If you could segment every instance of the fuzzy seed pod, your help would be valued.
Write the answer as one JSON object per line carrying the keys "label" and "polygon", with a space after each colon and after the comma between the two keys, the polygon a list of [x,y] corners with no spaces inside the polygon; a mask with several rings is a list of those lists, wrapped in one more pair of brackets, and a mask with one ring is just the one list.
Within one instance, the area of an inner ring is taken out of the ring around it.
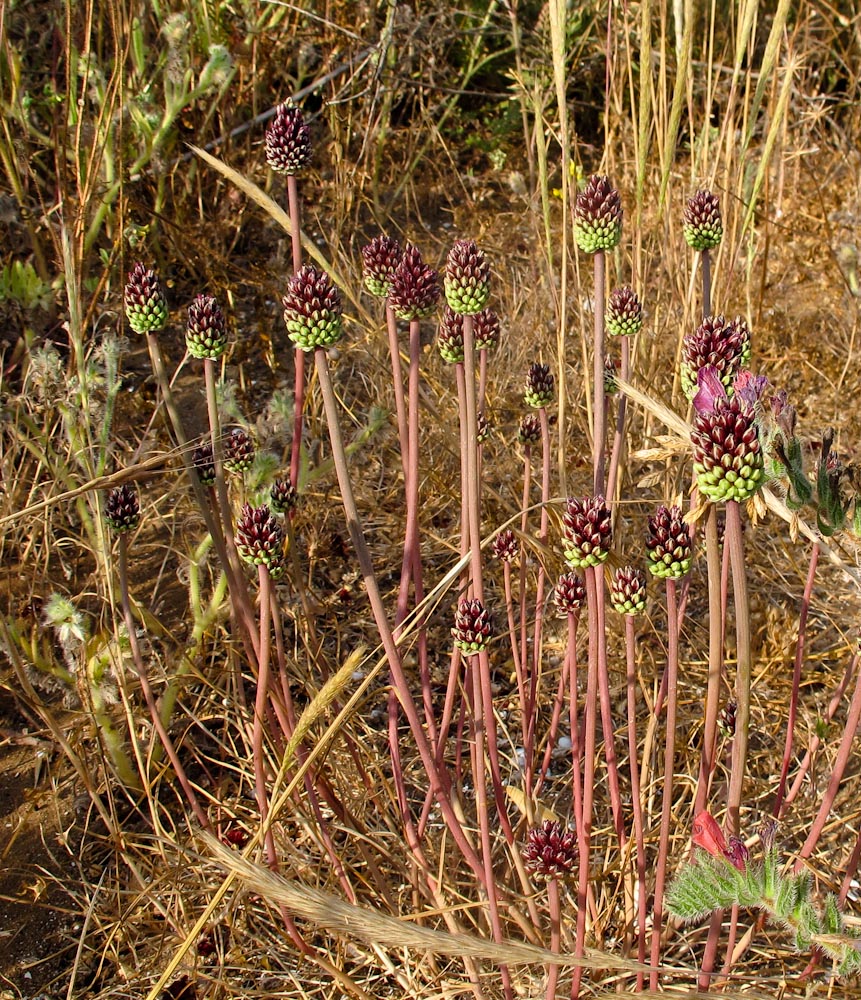
{"label": "fuzzy seed pod", "polygon": [[718,196],[706,190],[699,190],[688,202],[684,212],[683,230],[685,239],[689,246],[698,252],[716,248],[721,242],[723,231],[719,200]]}
{"label": "fuzzy seed pod", "polygon": [[490,291],[490,267],[485,255],[473,240],[459,240],[454,243],[447,257],[444,279],[444,288],[446,301],[452,310],[463,315],[475,315],[483,309],[488,299]]}
{"label": "fuzzy seed pod", "polygon": [[573,831],[564,829],[557,821],[544,820],[540,826],[529,830],[527,837],[527,844],[522,853],[526,869],[532,874],[536,881],[545,883],[557,879],[565,879],[573,876],[579,853],[576,835]]}
{"label": "fuzzy seed pod", "polygon": [[628,286],[623,286],[614,290],[609,297],[605,313],[606,332],[613,336],[634,336],[642,330],[643,322],[642,306],[635,292]]}
{"label": "fuzzy seed pod", "polygon": [[276,479],[273,483],[270,489],[270,506],[273,512],[280,514],[285,514],[295,509],[298,505],[298,495],[296,490],[289,480]]}
{"label": "fuzzy seed pod", "polygon": [[593,175],[588,181],[584,190],[577,195],[574,214],[574,234],[576,242],[581,251],[590,254],[614,249],[621,241],[622,221],[621,195],[611,184],[607,176]]}
{"label": "fuzzy seed pod", "polygon": [[579,498],[568,497],[563,521],[563,535],[562,544],[566,562],[574,569],[598,565],[606,560],[610,552],[611,540],[611,513],[602,496]]}
{"label": "fuzzy seed pod", "polygon": [[297,174],[309,164],[311,156],[310,130],[301,111],[289,100],[277,108],[275,116],[266,131],[265,140],[266,160],[270,167],[275,171],[287,174]]}
{"label": "fuzzy seed pod", "polygon": [[648,568],[653,575],[662,579],[679,579],[689,571],[692,557],[692,551],[689,527],[684,521],[681,509],[676,505],[669,508],[662,504],[649,519],[646,543]]}
{"label": "fuzzy seed pod", "polygon": [[623,566],[614,572],[611,585],[610,600],[612,607],[620,614],[630,616],[642,614],[646,606],[646,577],[644,571],[631,566]]}
{"label": "fuzzy seed pod", "polygon": [[296,347],[307,352],[320,348],[327,348],[341,339],[343,332],[341,295],[327,274],[310,265],[304,265],[288,282],[287,291],[282,301],[284,321],[290,338]]}
{"label": "fuzzy seed pod", "polygon": [[117,533],[129,532],[138,526],[140,519],[140,504],[137,489],[133,484],[126,483],[109,491],[106,498],[104,516],[107,523],[112,530]]}
{"label": "fuzzy seed pod", "polygon": [[436,309],[440,292],[437,272],[425,263],[419,250],[413,245],[408,243],[394,272],[389,293],[389,301],[399,319],[411,321],[429,316]]}
{"label": "fuzzy seed pod", "polygon": [[363,282],[366,289],[373,295],[379,297],[386,297],[390,291],[395,271],[402,258],[403,252],[399,242],[395,239],[381,234],[361,249],[363,265]]}
{"label": "fuzzy seed pod", "polygon": [[566,572],[559,576],[554,592],[554,603],[559,617],[565,617],[578,611],[586,603],[586,592],[584,582],[580,576],[572,572]]}
{"label": "fuzzy seed pod", "polygon": [[242,559],[254,565],[266,565],[271,571],[280,570],[283,559],[283,529],[266,505],[255,508],[245,502],[236,526],[235,534],[236,548]]}
{"label": "fuzzy seed pod", "polygon": [[243,429],[237,427],[232,429],[225,435],[223,444],[224,452],[224,468],[235,473],[243,473],[251,468],[255,457],[255,448],[253,440]]}
{"label": "fuzzy seed pod", "polygon": [[214,485],[216,481],[216,472],[213,451],[211,442],[207,441],[195,448],[192,455],[192,461],[201,484],[207,487]]}
{"label": "fuzzy seed pod", "polygon": [[713,502],[733,500],[739,502],[747,501],[760,487],[764,479],[764,460],[752,411],[738,398],[727,400],[718,398],[710,411],[696,413],[691,436],[694,448],[694,469],[700,493]]}
{"label": "fuzzy seed pod", "polygon": [[553,402],[555,384],[554,377],[548,365],[533,362],[527,374],[524,400],[527,405],[537,409],[548,406]]}
{"label": "fuzzy seed pod", "polygon": [[516,535],[511,529],[504,529],[495,536],[492,543],[491,549],[493,556],[501,561],[511,563],[517,558],[519,547]]}
{"label": "fuzzy seed pod", "polygon": [[728,325],[722,315],[714,315],[705,318],[695,331],[684,336],[682,359],[680,372],[682,388],[687,398],[692,400],[698,389],[698,374],[701,368],[712,366],[727,395],[732,395],[733,383],[741,368],[746,344],[749,356],[749,331],[745,326]]}
{"label": "fuzzy seed pod", "polygon": [[480,601],[476,599],[466,599],[460,601],[455,617],[455,625],[451,631],[455,644],[465,656],[471,656],[485,649],[492,637],[492,620],[490,614]]}
{"label": "fuzzy seed pod", "polygon": [[133,331],[139,334],[147,334],[160,331],[164,328],[167,318],[167,304],[159,278],[155,271],[138,262],[134,266],[128,277],[124,292],[126,318]]}
{"label": "fuzzy seed pod", "polygon": [[216,360],[222,356],[227,344],[227,332],[224,314],[213,296],[201,294],[194,299],[189,307],[186,334],[186,344],[189,354],[200,360],[208,359]]}

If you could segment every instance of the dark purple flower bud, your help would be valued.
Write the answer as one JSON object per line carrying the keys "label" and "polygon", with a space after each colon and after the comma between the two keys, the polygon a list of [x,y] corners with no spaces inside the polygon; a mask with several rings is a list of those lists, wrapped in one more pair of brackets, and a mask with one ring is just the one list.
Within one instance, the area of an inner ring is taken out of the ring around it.
{"label": "dark purple flower bud", "polygon": [[694,395],[692,401],[696,413],[707,413],[713,410],[718,400],[724,400],[728,398],[726,389],[719,377],[717,369],[712,365],[706,365],[697,371],[697,390]]}
{"label": "dark purple flower bud", "polygon": [[527,373],[525,393],[525,401],[527,405],[537,409],[543,408],[551,404],[554,398],[555,380],[549,366],[541,363],[533,363]]}
{"label": "dark purple flower bud", "polygon": [[301,111],[289,100],[277,108],[275,116],[267,129],[265,138],[266,160],[273,170],[288,174],[297,174],[309,164],[311,156],[310,130],[305,121]]}
{"label": "dark purple flower bud", "polygon": [[155,271],[146,267],[142,262],[137,262],[128,276],[128,280],[124,292],[124,298],[127,321],[134,332],[141,334],[146,334],[162,330],[167,320],[167,304],[158,276]]}
{"label": "dark purple flower bud", "polygon": [[723,233],[719,197],[708,190],[700,190],[689,200],[685,210],[683,230],[685,239],[689,246],[698,251],[710,250],[720,245]]}
{"label": "dark purple flower bud", "polygon": [[577,195],[574,212],[574,234],[576,242],[581,251],[589,254],[614,249],[621,241],[622,223],[622,210],[620,194],[611,184],[607,176],[593,175],[587,183],[583,191]]}
{"label": "dark purple flower bud", "polygon": [[399,319],[408,320],[419,319],[430,315],[436,308],[440,293],[437,272],[425,263],[419,250],[409,242],[405,248],[401,259],[393,275],[389,295],[389,301]]}
{"label": "dark purple flower bud", "polygon": [[643,322],[642,306],[638,297],[630,286],[624,286],[614,290],[609,297],[605,314],[605,320],[607,333],[613,336],[635,336],[642,330]]}
{"label": "dark purple flower bud", "polygon": [[140,504],[136,487],[132,484],[126,483],[109,491],[105,503],[105,519],[110,528],[117,533],[122,533],[130,531],[137,527],[140,521]]}
{"label": "dark purple flower bud", "polygon": [[522,445],[527,446],[537,443],[541,438],[541,426],[539,414],[528,413],[521,420],[518,431],[518,440]]}
{"label": "dark purple flower bud", "polygon": [[399,242],[395,239],[381,234],[361,249],[363,264],[363,282],[366,289],[378,298],[388,296],[395,271],[402,258],[403,252]]}
{"label": "dark purple flower bud", "polygon": [[216,480],[216,471],[214,461],[213,451],[211,442],[202,442],[201,445],[194,449],[192,457],[192,461],[202,485],[209,487],[215,484]]}
{"label": "dark purple flower bud", "polygon": [[685,522],[680,507],[674,505],[668,508],[662,504],[648,522],[648,536],[646,541],[648,568],[653,575],[663,579],[679,579],[687,573],[691,566],[692,551],[689,527]]}
{"label": "dark purple flower bud", "polygon": [[557,613],[561,617],[576,613],[586,603],[586,592],[584,582],[580,576],[572,572],[566,572],[559,576],[554,592],[554,601]]}
{"label": "dark purple flower bud", "polygon": [[235,537],[237,551],[243,560],[254,565],[266,565],[271,572],[281,571],[283,560],[283,531],[280,524],[272,514],[269,507],[265,505],[255,508],[245,502],[236,526]]}
{"label": "dark purple flower bud", "polygon": [[728,839],[728,844],[727,849],[723,852],[726,859],[740,872],[745,872],[749,861],[750,853],[743,840],[737,836],[731,835]]}
{"label": "dark purple flower bud", "polygon": [[223,444],[224,452],[224,466],[229,472],[242,473],[251,469],[255,455],[255,448],[253,440],[243,429],[237,427],[232,429],[225,435]]}
{"label": "dark purple flower bud", "polygon": [[610,597],[612,607],[620,614],[628,616],[635,616],[643,613],[646,606],[646,577],[643,571],[630,565],[616,569],[612,578]]}
{"label": "dark purple flower bud", "polygon": [[341,295],[327,274],[310,265],[304,265],[288,282],[287,291],[282,301],[284,321],[290,338],[297,348],[307,352],[320,348],[326,348],[339,341],[343,333]]}
{"label": "dark purple flower bud", "polygon": [[481,602],[476,599],[466,599],[459,602],[455,617],[455,625],[451,631],[456,645],[465,656],[475,655],[486,648],[492,637],[492,622],[490,614]]}
{"label": "dark purple flower bud", "polygon": [[490,288],[490,268],[485,255],[473,240],[458,240],[452,247],[447,258],[444,280],[445,299],[452,310],[463,315],[474,315],[483,309],[489,296]]}
{"label": "dark purple flower bud", "polygon": [[500,322],[497,314],[492,308],[484,308],[473,316],[474,328],[474,350],[495,350],[499,343],[500,337]]}
{"label": "dark purple flower bud", "polygon": [[579,498],[572,497],[567,499],[566,510],[563,516],[563,549],[566,562],[574,569],[598,565],[606,560],[610,552],[611,540],[611,513],[603,496]]}
{"label": "dark purple flower bud", "polygon": [[444,305],[439,327],[438,342],[438,348],[441,356],[447,364],[460,364],[464,362],[463,316],[455,312],[447,305]]}
{"label": "dark purple flower bud", "polygon": [[491,548],[493,556],[501,561],[511,563],[516,559],[519,550],[519,546],[516,535],[511,529],[504,529],[494,537]]}
{"label": "dark purple flower bud", "polygon": [[565,879],[573,875],[578,858],[578,846],[575,832],[565,829],[557,822],[545,819],[540,826],[529,830],[527,837],[527,844],[522,853],[525,867],[538,882],[547,882],[558,879]]}
{"label": "dark purple flower bud", "polygon": [[216,360],[223,354],[227,344],[227,332],[224,314],[213,296],[201,294],[194,299],[189,307],[186,335],[186,344],[189,352],[194,358]]}
{"label": "dark purple flower bud", "polygon": [[289,480],[280,479],[276,479],[273,483],[270,489],[270,504],[271,508],[275,513],[282,514],[288,513],[296,508],[298,504],[298,495],[296,489]]}

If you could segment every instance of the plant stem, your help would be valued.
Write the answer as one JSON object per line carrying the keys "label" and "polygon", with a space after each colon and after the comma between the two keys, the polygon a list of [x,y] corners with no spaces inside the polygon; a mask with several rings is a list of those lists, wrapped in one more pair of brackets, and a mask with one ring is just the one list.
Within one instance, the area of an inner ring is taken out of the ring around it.
{"label": "plant stem", "polygon": [[594,473],[593,496],[605,496],[605,451],[606,423],[604,381],[605,345],[605,300],[606,262],[604,250],[594,253],[594,356],[593,379],[593,455]]}
{"label": "plant stem", "polygon": [[337,404],[328,368],[326,353],[323,348],[317,348],[314,355],[327,421],[335,467],[352,543],[355,550],[375,621],[391,671],[394,685],[411,730],[429,782],[444,819],[464,857],[484,886],[485,872],[481,861],[466,836],[463,828],[453,810],[418,716],[391,628],[387,619],[362,526],[351,483],[338,417]]}
{"label": "plant stem", "polygon": [[119,538],[118,574],[120,587],[122,608],[133,660],[153,725],[161,741],[188,802],[198,821],[204,829],[212,831],[211,825],[195,794],[159,712],[147,674],[141,653],[129,594],[128,573],[128,536],[124,533]]}
{"label": "plant stem", "polygon": [[806,583],[801,602],[793,675],[792,687],[788,714],[786,739],[779,783],[772,814],[778,819],[781,815],[789,769],[792,759],[794,731],[797,713],[808,616],[820,550],[819,544],[815,542],[812,548]]}
{"label": "plant stem", "polygon": [[[586,567],[585,578],[589,618],[588,673],[585,713],[585,736],[583,752],[584,764],[582,807],[582,817],[579,829],[579,870],[575,948],[575,957],[583,956],[585,947],[585,928],[589,887],[589,867],[592,821],[593,815],[598,682],[600,656],[599,647],[599,620],[597,575],[601,570],[594,567]],[[572,1000],[578,1000],[583,968],[578,966],[574,969],[571,992]]]}
{"label": "plant stem", "polygon": [[[645,940],[647,909],[645,844],[642,804],[640,790],[639,747],[637,733],[637,722],[635,620],[633,615],[625,615],[626,674],[627,711],[628,717],[628,744],[633,820],[636,849],[636,864],[638,887],[637,939],[638,943],[637,960],[644,964],[646,956],[646,944]],[[644,982],[644,972],[637,972],[637,990],[641,992]]]}
{"label": "plant stem", "polygon": [[[305,355],[303,350],[297,347],[294,350],[294,418],[291,448],[290,481],[294,488],[298,488],[298,483],[303,427],[303,415],[305,391]],[[289,210],[293,268],[294,274],[299,272],[302,266],[302,255],[300,207],[297,178],[294,174],[287,174],[288,212]]]}
{"label": "plant stem", "polygon": [[735,501],[727,501],[726,509],[725,544],[729,547],[730,563],[732,572],[735,615],[737,660],[736,689],[737,710],[731,770],[728,794],[728,822],[730,833],[738,835],[740,828],[740,807],[746,767],[750,716],[751,648],[750,615],[739,504]]}
{"label": "plant stem", "polygon": [[672,802],[675,753],[675,739],[677,719],[678,644],[679,633],[676,600],[676,580],[668,577],[666,584],[668,643],[667,698],[665,752],[661,821],[653,909],[653,926],[651,942],[650,963],[654,970],[650,974],[650,989],[657,990],[659,981],[659,973],[657,969],[660,959],[661,932],[663,915],[663,896],[666,878],[672,817]]}

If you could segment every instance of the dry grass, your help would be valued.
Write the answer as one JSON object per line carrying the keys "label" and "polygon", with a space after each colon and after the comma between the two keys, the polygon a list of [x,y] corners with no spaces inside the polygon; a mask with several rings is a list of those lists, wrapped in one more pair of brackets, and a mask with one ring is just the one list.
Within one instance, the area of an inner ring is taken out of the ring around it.
{"label": "dry grass", "polygon": [[[507,945],[493,945],[477,886],[433,815],[425,845],[455,929],[447,928],[404,841],[386,738],[387,675],[344,525],[317,388],[309,389],[306,482],[294,530],[311,619],[288,584],[281,586],[291,695],[308,712],[305,768],[325,776],[345,813],[322,812],[344,874],[338,878],[291,752],[275,738],[265,748],[282,878],[263,868],[250,748],[254,681],[222,603],[207,607],[219,575],[194,508],[139,343],[120,343],[118,382],[106,367],[104,336],[118,327],[126,265],[139,257],[159,260],[173,312],[163,347],[175,366],[181,360],[181,310],[198,290],[218,295],[235,329],[225,367],[237,412],[279,469],[289,460],[291,363],[278,305],[290,259],[282,194],[265,169],[258,126],[201,155],[183,158],[185,140],[201,147],[285,96],[361,57],[306,98],[314,119],[315,165],[304,181],[306,252],[335,274],[347,300],[347,337],[333,358],[347,435],[359,441],[350,461],[376,567],[390,606],[397,588],[403,525],[402,479],[395,428],[372,413],[393,406],[382,322],[360,288],[357,249],[380,229],[417,242],[428,260],[441,264],[454,236],[475,237],[491,259],[503,340],[491,366],[484,531],[519,520],[521,462],[515,443],[525,372],[534,360],[552,363],[567,385],[548,551],[528,542],[552,581],[564,565],[557,545],[560,496],[590,490],[589,351],[591,276],[575,254],[562,258],[563,207],[560,138],[578,169],[607,171],[622,191],[627,220],[622,249],[609,261],[610,285],[631,281],[646,302],[647,325],[635,348],[629,442],[613,560],[639,561],[646,516],[656,504],[686,496],[691,470],[682,439],[688,416],[676,377],[679,343],[696,316],[698,283],[679,226],[685,198],[702,183],[721,193],[727,235],[715,262],[714,302],[752,321],[755,367],[791,394],[806,442],[834,425],[841,453],[859,462],[857,274],[861,219],[858,15],[807,1],[796,11],[743,3],[715,21],[686,3],[687,32],[674,34],[671,6],[652,4],[650,86],[640,80],[645,2],[615,9],[608,39],[606,8],[574,5],[579,31],[566,42],[588,102],[568,90],[570,117],[560,125],[546,45],[563,46],[553,12],[521,11],[517,84],[497,73],[513,37],[504,8],[376,11],[335,3],[322,15],[292,7],[196,4],[183,44],[171,45],[156,13],[130,0],[43,6],[31,20],[22,6],[1,6],[0,60],[22,71],[4,82],[2,225],[8,257],[26,258],[53,293],[47,310],[3,300],[1,526],[3,672],[0,681],[0,768],[5,777],[0,966],[8,996],[95,997],[453,997],[469,993],[471,959],[487,996],[498,995],[498,962],[511,962],[518,994],[543,996],[548,929],[531,921],[519,887],[507,896]],[[777,499],[746,533],[755,657],[751,736],[743,819],[751,833],[771,807],[783,746],[798,609],[810,548]],[[459,472],[456,393],[451,372],[428,345],[423,362],[421,509],[434,683],[445,685],[458,567]],[[132,540],[133,582],[149,674],[158,692],[180,679],[171,733],[219,836],[241,829],[251,838],[241,855],[201,836],[157,747],[124,646],[110,539],[102,526],[102,490],[128,476],[141,486],[145,518]],[[858,543],[841,533],[818,570],[795,743],[805,748],[858,641]],[[623,874],[600,770],[586,985],[595,996],[631,988]],[[685,624],[672,859],[683,859],[689,840],[707,671],[706,568],[697,560]],[[806,961],[777,930],[757,928],[721,996],[853,995],[854,984],[798,979]],[[664,665],[663,601],[654,593],[638,636],[644,807],[650,852],[657,846],[663,732],[651,713]],[[129,176],[147,144],[132,122],[148,84],[161,86],[184,58],[198,80],[212,44],[227,45],[236,70],[178,114],[162,144]],[[820,888],[839,883],[859,825],[855,759],[810,867]],[[800,848],[815,813],[841,736],[844,706],[826,730],[807,784],[779,830],[788,855]],[[672,928],[664,955],[668,993],[692,993],[708,927]],[[503,643],[493,652],[504,765],[515,789],[518,716]],[[565,642],[564,627],[547,622],[540,733],[546,729]],[[174,386],[195,435],[206,429],[197,372],[186,362]],[[98,719],[113,727],[145,788],[137,795],[119,784]],[[46,602],[57,591],[85,617],[86,638],[46,626]],[[293,911],[321,964],[300,961],[284,932],[277,905]],[[562,988],[571,972],[576,888],[563,893]],[[420,811],[427,780],[404,732],[404,768],[413,807]],[[564,761],[540,804],[563,818],[572,808]],[[501,88],[511,86],[512,128],[494,132]],[[91,56],[86,78],[67,61],[72,43]],[[488,599],[502,608],[501,572],[489,565]],[[135,15],[143,26],[144,59],[127,45]],[[611,667],[621,727],[624,674]],[[69,119],[63,93],[80,94],[82,113]],[[611,656],[622,662],[621,632],[612,621]],[[693,78],[675,72],[677,58],[691,63]],[[497,860],[503,874],[512,866],[503,844]],[[337,691],[320,689],[343,666]],[[739,939],[757,921],[743,913]],[[729,772],[719,763],[717,799]],[[604,109],[604,58],[611,64]],[[54,37],[67,47],[54,62]]]}

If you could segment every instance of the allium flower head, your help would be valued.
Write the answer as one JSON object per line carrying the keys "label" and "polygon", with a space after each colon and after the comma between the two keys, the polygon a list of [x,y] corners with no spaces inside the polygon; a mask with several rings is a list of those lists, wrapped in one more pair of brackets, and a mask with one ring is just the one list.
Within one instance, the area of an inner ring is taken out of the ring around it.
{"label": "allium flower head", "polygon": [[717,400],[712,411],[695,414],[694,427],[691,435],[694,448],[694,469],[700,493],[713,502],[732,500],[742,502],[750,498],[764,481],[763,456],[752,411],[738,397],[728,400]]}
{"label": "allium flower head", "polygon": [[678,579],[685,575],[691,567],[692,549],[689,527],[685,522],[680,507],[676,506],[668,507],[661,505],[649,519],[646,543],[648,568],[653,575],[662,579]]}
{"label": "allium flower head", "polygon": [[556,821],[544,820],[539,827],[531,829],[527,836],[527,844],[522,853],[525,867],[538,882],[547,882],[557,879],[564,879],[573,875],[578,856],[578,848],[576,835],[573,831],[565,829]]}
{"label": "allium flower head", "polygon": [[288,282],[287,291],[282,301],[284,320],[291,341],[300,349],[307,352],[320,348],[327,348],[339,340],[343,333],[341,295],[327,274],[310,265],[304,265]]}
{"label": "allium flower head", "polygon": [[366,289],[372,294],[378,297],[384,297],[389,294],[394,274],[403,254],[400,244],[396,239],[381,234],[361,249],[363,265],[363,282]]}
{"label": "allium flower head", "polygon": [[733,339],[737,341],[739,345],[740,359],[740,367],[743,369],[749,366],[751,357],[752,337],[752,332],[746,320],[740,316],[736,316],[728,325],[728,330]]}
{"label": "allium flower head", "polygon": [[241,514],[236,526],[235,537],[237,551],[243,560],[254,565],[266,565],[271,571],[280,571],[283,560],[283,529],[266,504],[255,508],[245,502],[242,508]]}
{"label": "allium flower head", "polygon": [[490,436],[491,426],[489,421],[484,413],[478,413],[476,419],[476,440],[479,445],[486,442]]}
{"label": "allium flower head", "polygon": [[275,513],[282,514],[288,513],[296,508],[298,504],[298,495],[296,489],[289,480],[280,479],[276,479],[273,483],[270,489],[270,507]]}
{"label": "allium flower head", "polygon": [[710,250],[719,246],[723,233],[719,197],[708,190],[700,190],[688,201],[684,214],[683,230],[685,239],[689,246],[698,251]]}
{"label": "allium flower head", "polygon": [[229,471],[237,473],[245,472],[251,468],[255,457],[255,448],[253,440],[243,429],[237,427],[232,429],[225,435],[223,444],[224,452],[224,467]]}
{"label": "allium flower head", "polygon": [[616,569],[612,578],[610,596],[611,606],[620,614],[630,616],[642,614],[646,606],[646,577],[643,571],[630,565]]}
{"label": "allium flower head", "polygon": [[554,591],[554,602],[558,616],[564,617],[576,613],[586,602],[586,592],[583,580],[579,575],[573,572],[567,572],[560,575],[557,581]]}
{"label": "allium flower head", "polygon": [[605,313],[605,321],[607,333],[614,336],[634,336],[642,330],[643,322],[642,306],[638,297],[630,286],[623,286],[614,290],[609,297]]}
{"label": "allium flower head", "polygon": [[403,320],[412,320],[427,317],[436,309],[440,292],[437,272],[425,263],[418,248],[408,242],[394,272],[389,293],[389,301],[397,316]]}
{"label": "allium flower head", "polygon": [[266,160],[273,170],[288,174],[297,174],[309,164],[311,156],[310,130],[301,111],[289,100],[277,108],[275,116],[267,129],[265,138]]}
{"label": "allium flower head", "polygon": [[546,407],[553,402],[555,385],[554,377],[548,365],[533,362],[527,374],[524,400],[527,405],[537,409]]}
{"label": "allium flower head", "polygon": [[563,519],[563,535],[562,544],[566,561],[573,569],[599,565],[606,560],[610,552],[611,540],[611,512],[602,496],[581,498],[568,498]]}
{"label": "allium flower head", "polygon": [[501,561],[511,563],[516,559],[519,549],[517,538],[512,529],[504,529],[495,536],[492,543],[491,549],[493,556]]}
{"label": "allium flower head", "polygon": [[205,441],[195,448],[192,455],[192,462],[202,485],[207,486],[211,486],[215,484],[216,480],[216,471],[214,461],[213,449],[211,442]]}
{"label": "allium flower head", "polygon": [[584,190],[577,195],[574,213],[574,234],[576,243],[582,252],[589,253],[611,250],[617,246],[621,240],[622,222],[622,211],[620,194],[611,184],[607,176],[593,175],[588,181]]}
{"label": "allium flower head", "polygon": [[128,277],[124,292],[124,298],[127,321],[134,332],[141,334],[153,333],[163,329],[167,319],[167,304],[161,284],[155,271],[138,262],[134,266]]}
{"label": "allium flower head", "polygon": [[604,388],[606,396],[612,396],[617,394],[619,390],[618,379],[618,364],[614,358],[608,355],[605,359],[604,366]]}
{"label": "allium flower head", "polygon": [[541,438],[541,425],[539,415],[534,413],[527,413],[521,420],[518,430],[518,440],[522,445],[527,446],[537,443]]}
{"label": "allium flower head", "polygon": [[475,655],[486,648],[492,636],[492,618],[482,602],[476,599],[466,599],[459,602],[455,617],[455,625],[451,631],[456,645],[465,656]]}
{"label": "allium flower head", "polygon": [[474,315],[474,344],[475,350],[495,350],[499,343],[500,337],[500,323],[498,315],[493,309],[486,307]]}
{"label": "allium flower head", "polygon": [[700,369],[707,366],[713,366],[729,395],[732,391],[733,382],[741,368],[746,342],[749,346],[749,332],[746,327],[727,324],[722,315],[708,316],[693,333],[686,334],[683,340],[683,351],[681,367],[681,384],[687,398],[691,401],[697,389],[697,374]]}
{"label": "allium flower head", "polygon": [[186,343],[189,354],[198,359],[219,359],[227,346],[227,332],[224,314],[213,295],[198,294],[189,307],[186,334]]}
{"label": "allium flower head", "polygon": [[122,533],[130,531],[137,527],[140,521],[140,506],[137,488],[132,484],[127,483],[108,491],[105,503],[105,519],[110,528],[117,533]]}
{"label": "allium flower head", "polygon": [[445,303],[439,325],[438,346],[440,354],[444,361],[449,364],[462,364],[464,360],[463,316],[454,311]]}
{"label": "allium flower head", "polygon": [[448,253],[444,278],[444,290],[447,303],[455,312],[465,315],[474,315],[483,309],[488,299],[490,291],[490,271],[489,264],[485,255],[473,240],[457,240]]}

